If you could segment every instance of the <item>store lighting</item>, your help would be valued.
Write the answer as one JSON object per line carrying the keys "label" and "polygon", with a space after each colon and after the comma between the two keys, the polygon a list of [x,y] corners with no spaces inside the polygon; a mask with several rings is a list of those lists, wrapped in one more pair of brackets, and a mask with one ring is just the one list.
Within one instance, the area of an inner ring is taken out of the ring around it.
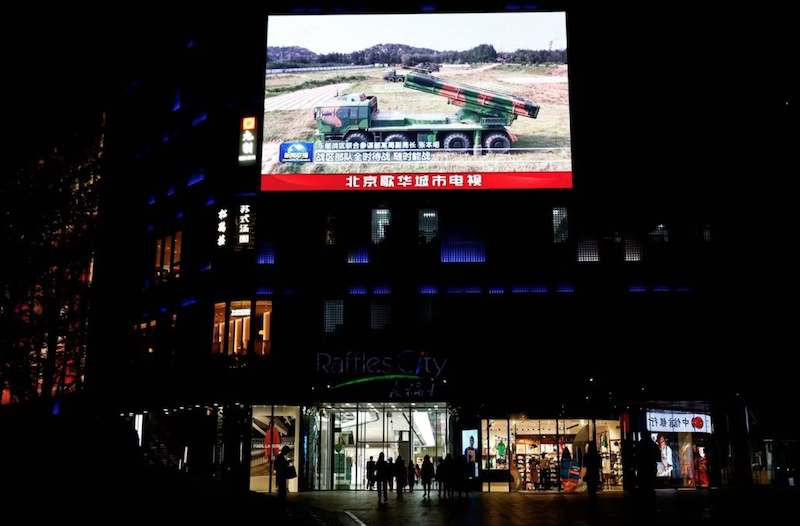
{"label": "store lighting", "polygon": [[426,413],[415,411],[412,414],[414,428],[419,437],[421,438],[422,444],[419,444],[423,447],[430,447],[435,445],[435,441],[429,417]]}

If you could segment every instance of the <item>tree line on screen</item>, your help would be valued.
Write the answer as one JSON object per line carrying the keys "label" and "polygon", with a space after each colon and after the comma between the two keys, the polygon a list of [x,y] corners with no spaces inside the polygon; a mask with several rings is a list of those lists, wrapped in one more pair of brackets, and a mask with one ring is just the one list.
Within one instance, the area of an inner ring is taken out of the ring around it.
{"label": "tree line on screen", "polygon": [[336,53],[318,54],[302,47],[293,46],[281,47],[268,47],[267,52],[268,58],[267,69],[303,68],[313,66],[360,65],[383,64],[413,66],[422,63],[455,64],[490,63],[509,63],[525,65],[550,64],[567,64],[566,50],[535,50],[521,49],[511,52],[498,52],[491,44],[482,44],[465,51],[440,51],[424,48],[418,48],[402,44],[380,44],[363,50],[349,53]]}

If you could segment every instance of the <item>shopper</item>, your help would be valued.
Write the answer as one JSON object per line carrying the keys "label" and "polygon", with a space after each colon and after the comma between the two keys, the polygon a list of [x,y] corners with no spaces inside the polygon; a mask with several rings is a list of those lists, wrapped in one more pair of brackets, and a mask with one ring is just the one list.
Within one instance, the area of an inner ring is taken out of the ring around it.
{"label": "shopper", "polygon": [[596,498],[597,493],[600,483],[601,478],[600,469],[600,458],[597,449],[596,442],[592,440],[588,442],[588,450],[583,459],[585,471],[583,478],[587,485],[587,490],[589,495],[592,499]]}
{"label": "shopper", "polygon": [[372,490],[374,486],[375,482],[375,462],[372,455],[370,456],[368,461],[366,465],[367,475],[367,486],[368,490]]}
{"label": "shopper", "polygon": [[289,462],[287,456],[290,451],[289,445],[284,445],[280,452],[276,458],[274,464],[276,479],[276,483],[278,496],[281,501],[285,501],[287,493],[287,487]]}
{"label": "shopper", "polygon": [[422,465],[420,470],[421,472],[421,480],[423,488],[423,498],[430,498],[431,488],[432,479],[434,478],[434,467],[429,455],[425,454]]}
{"label": "shopper", "polygon": [[378,500],[380,504],[382,496],[384,502],[388,502],[388,482],[391,476],[391,472],[389,468],[388,463],[385,459],[383,451],[381,452],[375,464],[375,477],[377,485]]}
{"label": "shopper", "polygon": [[394,464],[394,474],[396,481],[396,489],[398,498],[402,498],[403,489],[406,484],[407,474],[407,468],[404,460],[402,456],[399,454]]}

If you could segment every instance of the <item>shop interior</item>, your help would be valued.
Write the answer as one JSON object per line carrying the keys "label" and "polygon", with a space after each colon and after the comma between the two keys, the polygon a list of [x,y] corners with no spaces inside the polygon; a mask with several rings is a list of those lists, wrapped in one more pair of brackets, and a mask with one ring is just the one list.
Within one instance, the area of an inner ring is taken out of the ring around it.
{"label": "shop interior", "polygon": [[518,418],[502,419],[483,419],[481,425],[480,467],[484,471],[482,491],[559,491],[576,492],[585,491],[585,484],[582,479],[582,458],[591,439],[596,441],[601,458],[603,489],[621,489],[623,474],[620,451],[621,434],[619,420],[569,419],[533,419],[522,416]]}

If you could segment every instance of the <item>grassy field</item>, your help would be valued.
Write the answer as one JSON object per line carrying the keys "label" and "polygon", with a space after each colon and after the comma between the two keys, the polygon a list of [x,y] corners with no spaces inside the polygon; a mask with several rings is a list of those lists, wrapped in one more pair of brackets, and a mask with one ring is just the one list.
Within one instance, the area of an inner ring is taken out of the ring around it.
{"label": "grassy field", "polygon": [[[445,68],[434,74],[438,77],[520,97],[540,105],[541,109],[536,120],[519,116],[508,129],[518,138],[509,154],[480,156],[435,151],[430,162],[377,164],[373,163],[285,164],[276,166],[275,171],[281,173],[315,172],[320,173],[408,173],[458,171],[462,172],[519,171],[571,171],[570,132],[567,82],[532,82],[533,77],[563,75],[566,71],[543,67],[500,66],[489,69],[478,67],[471,70]],[[385,69],[377,68],[373,70],[361,70],[345,75],[352,84],[350,92],[377,96],[379,110],[409,113],[427,113],[454,114],[460,107],[449,104],[445,98],[403,87],[402,83],[384,81],[382,76]],[[309,110],[269,111],[264,118],[265,142],[300,141],[311,141],[316,130],[313,112]],[[328,71],[270,75],[267,79],[267,89],[278,89],[284,93],[309,87],[342,82],[342,73]]]}

